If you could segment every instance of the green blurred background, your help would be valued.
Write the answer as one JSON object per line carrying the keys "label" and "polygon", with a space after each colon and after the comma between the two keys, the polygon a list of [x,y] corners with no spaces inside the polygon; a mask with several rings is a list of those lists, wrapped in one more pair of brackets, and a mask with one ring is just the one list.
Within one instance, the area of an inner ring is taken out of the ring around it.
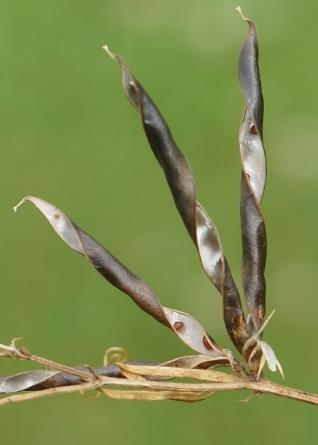
{"label": "green blurred background", "polygon": [[[240,278],[240,254],[239,199],[240,168],[237,135],[244,104],[237,81],[237,55],[247,27],[234,10],[235,3],[225,0],[160,0],[28,1],[0,0],[1,99],[0,103],[1,181],[1,343],[19,335],[33,352],[68,364],[100,364],[105,349],[113,345],[127,348],[130,359],[166,360],[190,352],[173,334],[140,311],[128,298],[102,280],[83,258],[64,246],[41,216],[28,204],[15,215],[11,209],[25,194],[34,194],[55,203],[155,289],[165,305],[188,311],[197,317],[223,346],[231,347],[223,326],[221,299],[200,268],[198,258],[173,205],[165,180],[146,142],[138,117],[122,93],[117,66],[99,48],[106,43],[123,56],[168,120],[176,139],[193,166],[199,199],[213,217],[219,229],[235,277]],[[268,312],[276,307],[276,313],[266,331],[266,339],[273,345],[284,367],[287,384],[317,391],[317,297],[315,289],[318,271],[317,206],[318,187],[317,65],[316,56],[318,2],[314,1],[241,1],[243,11],[254,18],[258,29],[261,54],[260,61],[266,105],[264,130],[268,161],[268,183],[263,205],[267,223],[269,246],[267,271],[268,291]],[[317,407],[268,396],[254,397],[247,403],[239,403],[248,393],[223,393],[200,404],[179,404],[175,402],[128,402],[100,398],[91,402],[78,395],[60,396],[1,408],[0,418],[1,444],[101,443],[120,444],[217,443],[314,444],[317,438]],[[31,369],[32,365],[1,359],[0,375]]]}

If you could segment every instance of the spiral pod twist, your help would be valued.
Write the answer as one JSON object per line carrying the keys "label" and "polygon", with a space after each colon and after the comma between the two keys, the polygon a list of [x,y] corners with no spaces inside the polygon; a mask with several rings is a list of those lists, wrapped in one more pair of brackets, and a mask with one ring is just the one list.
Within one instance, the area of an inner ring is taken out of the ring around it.
{"label": "spiral pod twist", "polygon": [[[239,135],[241,162],[242,167],[241,188],[242,274],[244,292],[248,313],[246,319],[243,309],[240,295],[231,273],[216,226],[197,199],[193,174],[189,163],[175,142],[168,126],[159,110],[142,86],[134,77],[121,57],[104,47],[107,52],[120,66],[123,89],[133,107],[140,113],[142,125],[151,148],[164,173],[178,212],[197,250],[203,268],[209,279],[221,294],[223,302],[223,317],[227,331],[235,347],[241,352],[250,371],[259,375],[265,363],[274,371],[279,369],[282,374],[281,367],[272,348],[261,339],[265,324],[265,293],[266,235],[265,224],[260,205],[264,191],[266,179],[266,162],[263,144],[263,98],[258,63],[258,44],[255,26],[251,19],[244,17],[239,8],[242,18],[248,22],[248,30],[240,52],[238,67],[239,80],[246,104]],[[86,257],[95,269],[110,283],[131,297],[134,302],[144,311],[176,333],[181,340],[201,355],[179,358],[174,364],[185,363],[190,367],[209,367],[215,364],[230,364],[234,369],[236,364],[230,352],[224,350],[205,330],[198,321],[188,314],[162,305],[155,293],[147,284],[128,269],[103,246],[73,222],[64,212],[48,202],[36,197],[30,196],[23,199],[21,203],[28,201],[38,208],[62,240],[75,251]]]}
{"label": "spiral pod twist", "polygon": [[128,67],[120,56],[111,52],[106,45],[105,49],[111,57],[119,63],[123,88],[130,102],[141,115],[142,124],[150,146],[158,162],[163,170],[177,209],[190,236],[196,247],[204,270],[211,281],[223,296],[223,305],[224,319],[227,330],[235,346],[241,351],[248,337],[244,314],[238,290],[234,282],[231,272],[224,254],[220,238],[216,227],[196,198],[194,179],[189,163],[175,142],[168,126],[160,112],[144,89],[131,73]]}
{"label": "spiral pod twist", "polygon": [[104,49],[120,65],[122,85],[125,93],[133,107],[140,113],[143,127],[150,146],[164,173],[177,209],[190,236],[198,252],[204,271],[223,297],[223,315],[226,328],[233,343],[251,365],[251,359],[255,358],[253,368],[262,368],[265,359],[271,369],[278,366],[276,357],[270,346],[261,341],[265,314],[265,299],[266,287],[264,274],[266,261],[266,229],[260,206],[266,182],[266,162],[263,144],[263,98],[258,63],[258,46],[256,30],[253,21],[243,16],[239,7],[238,9],[244,20],[248,21],[248,31],[241,49],[238,66],[239,80],[246,103],[239,139],[242,168],[241,191],[242,274],[244,292],[248,313],[246,320],[239,293],[231,273],[216,226],[197,199],[193,174],[186,158],[175,142],[168,126],[159,110],[140,83],[135,78],[121,57],[113,52],[106,45]]}
{"label": "spiral pod twist", "polygon": [[108,281],[114,286],[131,297],[134,302],[144,311],[161,323],[174,331],[182,341],[194,350],[206,356],[212,357],[215,363],[228,363],[229,361],[225,352],[204,329],[199,322],[190,315],[180,311],[163,306],[153,290],[141,279],[134,274],[107,250],[103,245],[98,242],[79,227],[61,210],[52,204],[38,197],[29,196],[24,198],[15,208],[28,201],[32,203],[45,217],[58,235],[67,245],[80,254],[86,257],[95,269]]}
{"label": "spiral pod twist", "polygon": [[238,74],[240,83],[246,104],[239,136],[240,149],[242,168],[241,191],[241,205],[242,257],[242,272],[243,284],[249,315],[249,330],[254,333],[259,330],[264,321],[265,313],[265,303],[266,285],[264,275],[267,249],[265,224],[260,206],[264,191],[266,179],[266,162],[263,144],[263,115],[264,105],[258,63],[258,44],[255,26],[251,20],[242,15],[248,24],[248,31],[239,55]]}

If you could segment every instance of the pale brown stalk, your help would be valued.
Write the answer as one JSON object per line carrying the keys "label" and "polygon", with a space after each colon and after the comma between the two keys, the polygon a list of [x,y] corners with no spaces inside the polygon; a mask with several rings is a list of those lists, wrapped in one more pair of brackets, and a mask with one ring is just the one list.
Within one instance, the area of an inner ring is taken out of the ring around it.
{"label": "pale brown stalk", "polygon": [[[166,399],[190,402],[203,400],[218,392],[247,390],[260,394],[270,394],[318,405],[318,394],[311,393],[274,383],[266,379],[262,379],[258,381],[250,380],[249,376],[240,376],[235,374],[212,370],[182,368],[156,365],[155,366],[118,363],[117,366],[123,371],[125,378],[99,376],[92,368],[92,373],[83,371],[40,357],[29,352],[24,348],[17,349],[14,345],[7,346],[0,345],[1,356],[9,357],[20,360],[29,360],[46,366],[55,370],[80,377],[80,383],[63,386],[53,386],[46,389],[34,389],[29,392],[24,392],[7,395],[0,399],[0,405],[4,405],[51,396],[57,394],[61,394],[77,392],[81,394],[87,391],[97,390],[112,398],[131,400],[166,400]],[[192,381],[167,381],[167,379],[179,379],[177,378],[187,379]]]}

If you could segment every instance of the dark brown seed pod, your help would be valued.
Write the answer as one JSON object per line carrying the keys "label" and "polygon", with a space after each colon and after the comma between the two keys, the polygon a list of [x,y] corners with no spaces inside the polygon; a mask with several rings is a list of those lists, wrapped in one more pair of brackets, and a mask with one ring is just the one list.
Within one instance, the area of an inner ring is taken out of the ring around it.
{"label": "dark brown seed pod", "polygon": [[123,88],[129,100],[136,110],[140,112],[144,129],[151,148],[164,172],[176,206],[187,230],[198,251],[203,268],[211,281],[223,296],[224,321],[230,337],[238,350],[242,351],[243,346],[248,337],[244,315],[238,290],[235,284],[229,267],[224,255],[220,237],[214,224],[196,198],[194,178],[189,163],[175,142],[168,126],[158,109],[139,82],[134,78],[129,69],[120,56],[111,52],[107,46],[103,47],[112,58],[116,60],[120,65]]}
{"label": "dark brown seed pod", "polygon": [[[0,394],[4,394],[18,392],[22,391],[29,390],[35,386],[45,385],[46,382],[56,378],[56,376],[61,373],[57,371],[36,370],[24,372],[10,376],[0,378]],[[75,375],[71,377],[76,377]]]}
{"label": "dark brown seed pod", "polygon": [[[23,391],[32,391],[43,390],[51,388],[81,384],[85,381],[79,376],[65,371],[43,370],[33,370],[4,377],[0,377],[0,394],[6,394],[15,393]],[[215,357],[197,354],[198,355],[181,357],[161,363],[147,362],[122,362],[127,365],[143,366],[146,365],[171,367],[176,368],[199,369],[207,369],[217,365],[229,365],[227,358],[223,356]],[[95,368],[88,368],[84,366],[73,369],[94,374],[91,375],[118,378],[125,378],[121,370],[120,366],[115,363]],[[154,380],[160,380],[159,376]]]}
{"label": "dark brown seed pod", "polygon": [[138,306],[161,323],[167,326],[175,332],[181,340],[194,350],[202,354],[214,357],[226,358],[227,355],[206,332],[199,322],[186,313],[162,306],[154,291],[142,280],[130,271],[112,255],[109,251],[80,228],[74,223],[59,209],[46,201],[36,197],[29,196],[24,198],[15,208],[27,201],[31,202],[45,217],[62,240],[70,247],[77,252],[86,257],[89,261],[100,274],[113,285],[131,297]]}
{"label": "dark brown seed pod", "polygon": [[248,360],[250,368],[257,370],[259,376],[266,361],[270,370],[274,371],[278,370],[283,375],[282,368],[272,348],[265,342],[261,340],[262,334],[265,326],[270,317],[265,323],[266,297],[265,271],[267,247],[265,223],[260,206],[266,184],[266,160],[263,142],[263,120],[264,104],[258,62],[258,43],[255,25],[251,19],[244,16],[239,6],[237,10],[248,24],[248,30],[240,52],[238,64],[238,74],[239,80],[246,104],[240,129],[239,140],[242,169],[241,190],[241,221],[242,243],[242,271],[243,285],[247,306],[249,311],[248,322],[249,333],[253,336],[246,342],[242,353]]}
{"label": "dark brown seed pod", "polygon": [[[234,344],[242,354],[249,369],[259,377],[266,361],[271,371],[282,370],[275,354],[271,347],[260,338],[270,317],[265,322],[265,288],[266,236],[265,225],[260,206],[266,182],[266,163],[263,145],[263,101],[258,64],[258,52],[257,37],[254,23],[243,16],[238,7],[243,18],[248,22],[249,28],[240,53],[238,70],[240,83],[246,103],[244,114],[240,130],[240,148],[242,167],[241,206],[241,219],[243,254],[243,284],[249,315],[246,323],[240,297],[229,268],[216,227],[196,198],[195,184],[190,165],[174,140],[169,128],[161,114],[144,89],[132,75],[122,59],[105,47],[109,55],[119,63],[124,91],[134,108],[140,113],[143,127],[152,150],[164,172],[176,206],[187,230],[197,249],[204,270],[223,297],[223,308],[225,325]],[[232,357],[231,353],[223,350],[193,317],[188,314],[162,306],[154,291],[143,281],[131,272],[104,247],[70,220],[63,212],[53,205],[39,198],[29,196],[23,199],[20,204],[26,201],[33,203],[47,219],[56,232],[69,247],[86,257],[98,272],[113,285],[130,296],[139,307],[176,333],[178,337],[200,355],[179,358],[167,363],[175,367],[180,366],[206,368],[219,364],[230,365],[241,372],[242,368]],[[8,380],[0,377],[0,386],[10,393],[10,383],[20,390],[35,388],[40,389],[55,382],[60,385],[74,384],[74,375],[59,373],[43,374],[34,372],[13,376]],[[82,376],[75,372],[78,383]],[[111,369],[99,368],[107,372]]]}
{"label": "dark brown seed pod", "polygon": [[[23,391],[37,391],[52,388],[57,388],[63,386],[77,385],[84,382],[83,378],[65,371],[32,370],[4,377],[0,377],[0,394],[6,394],[15,393]],[[229,366],[229,362],[226,357],[218,356],[213,357],[205,355],[198,354],[177,358],[161,363],[134,361],[114,363],[96,368],[88,368],[84,366],[73,368],[77,371],[83,371],[88,373],[88,375],[97,376],[121,378],[125,378],[120,367],[121,363],[125,365],[145,366],[149,365],[154,366],[162,366],[174,368],[201,369],[207,369],[217,365]],[[148,377],[149,380],[161,380],[160,377],[153,378]],[[165,381],[167,378],[163,378]]]}
{"label": "dark brown seed pod", "polygon": [[248,22],[248,30],[240,52],[238,67],[238,74],[239,80],[246,104],[239,136],[242,169],[241,192],[241,220],[242,242],[242,267],[243,285],[248,309],[250,313],[249,326],[252,333],[258,331],[264,321],[265,313],[265,301],[266,287],[264,275],[267,249],[265,224],[260,207],[266,180],[266,162],[263,144],[263,112],[264,106],[258,62],[258,44],[255,26],[251,19],[244,17],[240,9],[241,17]]}

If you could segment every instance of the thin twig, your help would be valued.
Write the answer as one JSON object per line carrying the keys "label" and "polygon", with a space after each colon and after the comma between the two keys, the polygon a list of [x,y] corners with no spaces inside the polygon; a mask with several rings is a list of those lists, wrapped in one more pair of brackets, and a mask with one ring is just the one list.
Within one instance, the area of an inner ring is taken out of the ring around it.
{"label": "thin twig", "polygon": [[92,383],[84,383],[79,385],[67,386],[62,387],[52,388],[45,390],[38,391],[11,395],[7,397],[0,398],[0,406],[9,404],[14,403],[46,397],[61,393],[66,393],[81,392],[89,390],[97,389],[100,384],[99,382],[95,385]]}
{"label": "thin twig", "polygon": [[[245,377],[212,370],[194,369],[162,366],[136,365],[118,362],[117,366],[127,378],[112,377],[100,375],[98,368],[88,372],[82,371],[32,354],[24,347],[17,349],[13,343],[11,346],[0,345],[0,355],[21,360],[30,360],[53,369],[65,373],[63,385],[57,386],[54,378],[46,381],[47,389],[33,389],[29,386],[30,392],[14,394],[0,398],[0,405],[4,405],[41,398],[57,394],[77,392],[81,393],[90,390],[99,390],[113,398],[136,400],[140,399],[147,400],[155,400],[170,399],[186,401],[197,401],[205,399],[216,392],[248,390],[261,394],[270,394],[318,405],[318,394],[311,393],[277,384],[265,379],[258,381],[252,381]],[[167,379],[185,378],[199,380],[204,383],[183,382],[159,380],[163,378]],[[70,380],[70,375],[76,376],[82,379],[76,382]]]}
{"label": "thin twig", "polygon": [[[32,392],[12,395],[0,399],[0,405],[2,405],[40,398],[57,394],[88,391],[108,386],[127,389],[147,389],[153,391],[168,391],[177,393],[179,392],[183,394],[188,393],[189,395],[199,393],[211,393],[223,391],[231,391],[250,390],[258,393],[269,394],[301,401],[312,404],[318,405],[318,394],[311,393],[277,384],[264,380],[259,382],[241,381],[234,381],[230,383],[185,383],[167,382],[143,380],[132,380],[104,377],[100,377],[94,382],[90,382],[71,386],[67,386]],[[157,372],[155,368],[154,374]]]}
{"label": "thin twig", "polygon": [[25,346],[19,348],[15,346],[15,341],[13,341],[10,346],[0,344],[0,356],[5,357],[14,358],[20,360],[25,360],[34,362],[51,369],[69,373],[70,374],[80,377],[85,381],[95,380],[93,375],[89,372],[80,370],[51,360],[32,354]]}

